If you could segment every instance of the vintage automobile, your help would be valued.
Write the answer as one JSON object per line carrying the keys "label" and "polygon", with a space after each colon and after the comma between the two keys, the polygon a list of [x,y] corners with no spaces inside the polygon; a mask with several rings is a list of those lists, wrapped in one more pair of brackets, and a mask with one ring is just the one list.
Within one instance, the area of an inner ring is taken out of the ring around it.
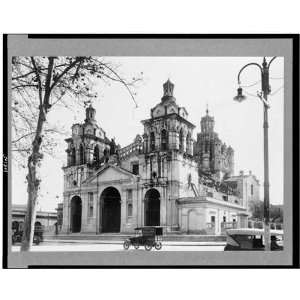
{"label": "vintage automobile", "polygon": [[145,246],[145,250],[150,251],[153,246],[156,250],[160,250],[162,247],[162,242],[163,229],[162,227],[154,226],[144,226],[146,227],[141,227],[135,228],[135,230],[136,236],[125,240],[123,244],[124,250],[128,250],[131,245],[136,249],[138,249],[140,245],[141,246]]}
{"label": "vintage automobile", "polygon": [[[242,228],[240,229],[231,229],[227,230],[227,238],[226,245],[223,251],[262,251],[265,249],[264,242],[264,229],[256,229]],[[283,250],[283,230],[270,230],[271,242],[271,251],[276,251]]]}
{"label": "vintage automobile", "polygon": [[[43,241],[43,226],[35,226],[34,232],[33,243],[37,245],[39,245],[39,243]],[[13,232],[12,239],[12,245],[14,245],[16,243],[20,243],[22,242],[23,230],[16,230]]]}

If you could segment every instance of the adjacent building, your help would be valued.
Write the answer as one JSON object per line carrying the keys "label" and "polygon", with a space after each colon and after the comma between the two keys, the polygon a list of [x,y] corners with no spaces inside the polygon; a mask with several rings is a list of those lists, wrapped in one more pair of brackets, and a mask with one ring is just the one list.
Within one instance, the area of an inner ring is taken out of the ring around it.
{"label": "adjacent building", "polygon": [[219,234],[229,227],[246,226],[248,211],[248,202],[252,192],[251,183],[255,192],[260,188],[257,179],[250,182],[247,176],[234,176],[234,150],[221,141],[214,129],[214,119],[207,110],[205,115],[201,120],[201,131],[194,140],[195,125],[190,122],[187,109],[179,105],[174,96],[174,84],[168,80],[163,86],[163,96],[157,105],[151,109],[149,118],[142,120],[144,131],[141,135],[137,135],[131,144],[122,148],[112,139],[107,138],[105,131],[96,123],[96,111],[91,105],[86,108],[86,118],[83,123],[72,125],[72,136],[67,139],[67,164],[64,168],[64,192],[62,233],[78,233],[133,232],[134,228],[141,226],[164,226],[166,232],[213,234]]}
{"label": "adjacent building", "polygon": [[[35,226],[39,226],[38,227],[42,226],[43,227],[45,231],[55,231],[55,225],[57,222],[57,213],[52,211],[37,211],[36,213]],[[13,204],[12,207],[12,229],[15,230],[23,230],[24,226],[25,219],[27,211],[27,206],[25,205],[19,205]]]}

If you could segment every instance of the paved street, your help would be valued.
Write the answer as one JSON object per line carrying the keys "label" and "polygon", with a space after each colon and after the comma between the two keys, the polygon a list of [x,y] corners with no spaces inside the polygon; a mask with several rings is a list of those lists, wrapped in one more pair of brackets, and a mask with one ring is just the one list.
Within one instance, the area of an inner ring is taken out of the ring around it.
{"label": "paved street", "polygon": [[[34,244],[32,251],[50,252],[69,251],[74,251],[72,252],[81,251],[125,251],[121,242],[119,241],[82,241],[78,242],[62,241],[46,241],[37,246]],[[223,251],[225,243],[221,242],[169,242],[163,242],[163,246],[160,252],[163,251]],[[20,250],[20,245],[16,245],[12,247],[12,251],[16,252]],[[144,247],[141,247],[137,250],[131,247],[128,251],[145,251]],[[158,251],[153,248],[152,251]]]}

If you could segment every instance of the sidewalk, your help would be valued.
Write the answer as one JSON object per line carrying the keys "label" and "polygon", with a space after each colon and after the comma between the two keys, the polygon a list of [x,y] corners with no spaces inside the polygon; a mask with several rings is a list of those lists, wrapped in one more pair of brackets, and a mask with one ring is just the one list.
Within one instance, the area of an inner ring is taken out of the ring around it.
{"label": "sidewalk", "polygon": [[[110,245],[118,244],[122,245],[124,241],[125,240],[73,240],[69,239],[65,240],[59,239],[56,240],[52,239],[44,239],[44,242],[51,243],[73,244],[112,244]],[[226,242],[221,241],[221,242],[218,241],[214,242],[212,241],[204,242],[174,241],[164,241],[163,239],[162,244],[168,246],[221,246],[225,246]]]}

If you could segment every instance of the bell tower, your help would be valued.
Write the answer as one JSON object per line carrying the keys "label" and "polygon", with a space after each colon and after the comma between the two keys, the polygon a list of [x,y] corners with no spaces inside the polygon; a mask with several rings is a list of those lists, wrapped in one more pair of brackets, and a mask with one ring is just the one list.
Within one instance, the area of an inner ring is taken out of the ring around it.
{"label": "bell tower", "polygon": [[92,107],[91,103],[86,109],[86,117],[85,122],[91,123],[94,124],[96,123],[95,117],[96,113],[96,110]]}
{"label": "bell tower", "polygon": [[214,131],[214,118],[210,116],[209,115],[209,111],[207,106],[206,112],[206,116],[202,117],[201,122],[201,132],[206,133],[213,133]]}
{"label": "bell tower", "polygon": [[163,96],[161,100],[163,101],[161,102],[164,102],[168,100],[172,100],[174,101],[176,100],[174,96],[173,97],[174,85],[169,79],[163,84]]}

